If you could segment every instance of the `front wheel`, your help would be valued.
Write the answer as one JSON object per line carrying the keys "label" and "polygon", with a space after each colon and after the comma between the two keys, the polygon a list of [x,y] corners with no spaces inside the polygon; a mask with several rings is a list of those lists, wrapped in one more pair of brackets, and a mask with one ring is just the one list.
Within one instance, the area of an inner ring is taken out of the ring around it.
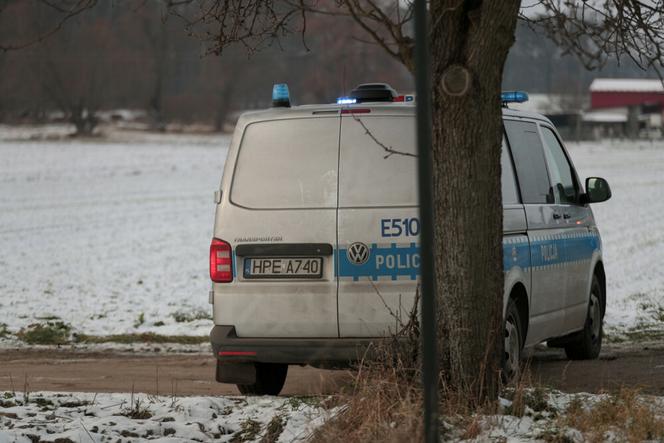
{"label": "front wheel", "polygon": [[566,354],[569,359],[574,360],[597,359],[600,353],[603,335],[603,310],[601,305],[602,295],[602,288],[596,276],[593,276],[590,293],[587,315],[583,329],[574,340],[568,343],[565,347]]}
{"label": "front wheel", "polygon": [[245,395],[278,395],[284,386],[288,370],[288,364],[266,363],[256,363],[256,381],[252,384],[240,384],[236,385],[240,392]]}

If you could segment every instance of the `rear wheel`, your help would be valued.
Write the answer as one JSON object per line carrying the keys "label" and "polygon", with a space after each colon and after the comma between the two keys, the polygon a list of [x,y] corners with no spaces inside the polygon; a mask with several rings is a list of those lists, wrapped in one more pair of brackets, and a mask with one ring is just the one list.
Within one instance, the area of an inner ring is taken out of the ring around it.
{"label": "rear wheel", "polygon": [[568,358],[574,360],[595,359],[599,356],[601,349],[603,334],[603,310],[601,305],[602,295],[602,288],[597,277],[593,276],[590,293],[588,309],[584,328],[574,340],[565,345],[565,351]]}
{"label": "rear wheel", "polygon": [[522,321],[518,309],[514,300],[510,299],[507,306],[504,323],[504,343],[502,365],[502,375],[504,383],[508,383],[518,378],[520,371],[520,363],[523,346],[523,330]]}
{"label": "rear wheel", "polygon": [[288,370],[288,364],[268,363],[256,363],[256,381],[252,384],[240,384],[236,385],[241,393],[247,395],[278,395],[284,386]]}

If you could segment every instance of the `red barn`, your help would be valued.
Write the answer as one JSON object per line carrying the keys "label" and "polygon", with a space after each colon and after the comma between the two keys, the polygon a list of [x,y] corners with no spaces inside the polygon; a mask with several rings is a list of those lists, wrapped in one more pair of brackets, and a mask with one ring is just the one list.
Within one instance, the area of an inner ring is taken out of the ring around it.
{"label": "red barn", "polygon": [[661,109],[664,104],[664,88],[660,79],[594,79],[590,85],[591,105],[591,109],[612,108],[618,108],[644,105],[656,107]]}

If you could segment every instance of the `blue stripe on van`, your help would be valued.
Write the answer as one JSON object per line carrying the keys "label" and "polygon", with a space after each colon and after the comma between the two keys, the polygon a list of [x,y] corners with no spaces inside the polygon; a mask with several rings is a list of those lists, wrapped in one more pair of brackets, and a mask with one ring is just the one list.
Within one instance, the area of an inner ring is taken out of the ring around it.
{"label": "blue stripe on van", "polygon": [[334,255],[339,266],[337,275],[341,277],[352,277],[355,282],[361,277],[366,276],[376,280],[380,277],[389,277],[393,280],[397,280],[399,276],[406,276],[415,281],[419,275],[420,261],[420,255],[419,246],[415,243],[411,243],[407,245],[400,245],[396,243],[392,243],[387,246],[379,246],[375,243],[370,245],[370,256],[366,263],[359,265],[352,263],[347,256],[347,249],[341,249]]}
{"label": "blue stripe on van", "polygon": [[599,238],[595,235],[590,233],[588,234],[578,234],[562,237],[554,237],[546,236],[533,238],[530,243],[531,249],[531,267],[542,267],[590,259],[594,251],[599,249]]}
{"label": "blue stripe on van", "polygon": [[567,239],[566,248],[566,261],[571,262],[590,258],[595,250],[600,249],[599,237],[595,235],[588,235],[590,236],[578,237],[574,237]]}
{"label": "blue stripe on van", "polygon": [[503,242],[503,268],[505,272],[509,271],[511,268],[516,266],[525,269],[530,268],[530,251],[528,241],[522,241],[520,242]]}
{"label": "blue stripe on van", "polygon": [[[503,241],[503,268],[506,273],[515,266],[524,269],[539,268],[582,260],[589,260],[592,256],[593,252],[601,248],[599,237],[593,233],[573,234],[562,237],[552,236],[533,237],[529,242],[523,237]],[[352,278],[355,282],[361,277],[368,277],[375,281],[382,277],[388,277],[395,281],[401,276],[406,276],[413,280],[417,279],[420,273],[420,254],[419,247],[415,242],[407,245],[395,243],[379,246],[375,243],[370,245],[371,255],[366,263],[359,265],[352,263],[347,256],[347,248],[342,248],[334,251],[335,265],[335,275],[344,278]]]}

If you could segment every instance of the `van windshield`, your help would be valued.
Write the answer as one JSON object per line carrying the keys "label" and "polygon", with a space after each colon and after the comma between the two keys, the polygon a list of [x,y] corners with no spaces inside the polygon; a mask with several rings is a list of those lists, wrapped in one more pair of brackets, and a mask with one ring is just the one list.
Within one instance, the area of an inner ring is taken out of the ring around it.
{"label": "van windshield", "polygon": [[247,125],[240,146],[235,168],[231,192],[231,200],[235,204],[249,208],[264,209],[336,208],[337,202],[338,147],[339,127],[339,118],[319,117],[258,122]]}

